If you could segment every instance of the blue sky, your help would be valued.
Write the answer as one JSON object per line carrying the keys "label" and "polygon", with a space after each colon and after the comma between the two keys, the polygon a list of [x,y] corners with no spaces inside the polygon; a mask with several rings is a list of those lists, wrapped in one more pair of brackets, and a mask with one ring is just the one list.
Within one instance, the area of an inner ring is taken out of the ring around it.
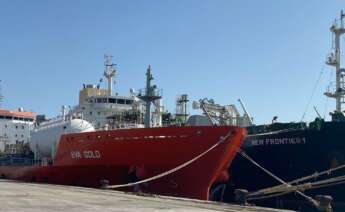
{"label": "blue sky", "polygon": [[108,1],[95,1],[83,0],[77,1],[1,0],[0,5],[0,76],[2,82],[2,93],[6,98],[3,107],[12,109],[20,107],[50,116],[57,115],[62,104],[69,105],[77,104],[79,91],[83,83],[96,83],[103,74],[103,54],[112,54],[119,70],[115,88],[119,94],[127,95],[130,87],[138,89],[144,87],[146,66],[151,63],[156,84],[164,91],[164,105],[173,112],[175,99],[178,94],[187,93],[192,100],[208,97],[221,104],[238,104],[237,99],[242,98],[257,123],[269,123],[276,114],[280,121],[297,121],[301,118],[322,70],[322,75],[305,117],[306,122],[313,120],[316,115],[312,108],[315,104],[323,116],[335,107],[334,100],[328,100],[322,95],[334,75],[333,70],[324,65],[325,56],[331,51],[331,35],[329,28],[334,18],[338,18],[341,9],[345,9],[345,3],[341,0],[326,1],[322,0],[273,0],[269,1],[237,0],[204,0]]}

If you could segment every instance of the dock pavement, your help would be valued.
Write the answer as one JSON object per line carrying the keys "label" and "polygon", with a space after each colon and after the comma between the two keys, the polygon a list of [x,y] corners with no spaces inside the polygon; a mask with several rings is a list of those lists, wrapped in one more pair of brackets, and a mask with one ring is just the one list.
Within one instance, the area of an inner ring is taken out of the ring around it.
{"label": "dock pavement", "polygon": [[232,212],[280,212],[289,210],[274,209],[258,207],[248,207],[229,204],[187,199],[153,195],[140,195],[132,193],[127,193],[118,191],[66,186],[30,183],[26,183],[6,180],[0,180],[0,211],[16,211],[34,212],[67,211],[73,211],[94,212],[98,211],[131,212],[137,211],[148,212],[209,212],[221,211]]}

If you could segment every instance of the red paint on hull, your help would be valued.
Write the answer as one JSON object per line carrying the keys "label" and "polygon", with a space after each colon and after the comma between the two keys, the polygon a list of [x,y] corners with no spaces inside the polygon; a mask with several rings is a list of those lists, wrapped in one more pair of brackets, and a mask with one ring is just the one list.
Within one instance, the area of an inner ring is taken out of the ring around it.
{"label": "red paint on hull", "polygon": [[[226,126],[203,126],[201,127],[176,127],[141,129],[129,129],[72,134],[62,136],[59,145],[54,165],[42,166],[0,166],[0,174],[10,179],[58,184],[99,187],[100,181],[106,179],[112,184],[124,184],[129,182],[134,175],[137,179],[142,179],[156,175],[176,167],[194,158],[208,149],[231,131],[232,135],[226,140],[208,153],[191,164],[172,174],[156,180],[140,185],[141,191],[152,193],[208,200],[209,190],[213,183],[228,180],[227,170],[243,140],[246,133],[245,129]],[[127,189],[132,190],[132,187]]]}

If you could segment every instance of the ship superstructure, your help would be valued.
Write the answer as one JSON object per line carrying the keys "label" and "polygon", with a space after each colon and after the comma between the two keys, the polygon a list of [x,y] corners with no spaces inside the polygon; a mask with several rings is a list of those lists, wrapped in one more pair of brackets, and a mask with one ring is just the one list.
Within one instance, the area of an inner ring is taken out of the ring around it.
{"label": "ship superstructure", "polygon": [[[138,127],[142,126],[143,119],[142,114],[142,109],[139,103],[137,98],[133,95],[129,96],[113,96],[108,95],[108,90],[99,88],[100,87],[90,84],[84,86],[80,93],[80,99],[79,104],[70,111],[68,113],[88,121],[94,125],[96,129],[101,129],[108,126],[112,128],[119,128]],[[128,115],[128,120],[126,121],[120,118]]]}
{"label": "ship superstructure", "polygon": [[[112,62],[112,56],[105,56],[105,68],[104,75],[108,83],[107,89],[101,88],[100,84],[96,85],[90,84],[84,84],[82,89],[79,94],[79,104],[70,110],[68,114],[85,120],[89,122],[97,129],[108,129],[129,128],[141,128],[145,126],[150,127],[158,127],[162,125],[162,112],[163,110],[161,98],[161,90],[157,90],[155,86],[151,86],[150,84],[153,79],[150,65],[147,71],[147,82],[150,86],[137,92],[131,88],[129,96],[113,95],[113,87],[112,89],[113,79],[117,72],[115,65]],[[151,108],[151,103],[153,103],[154,109],[152,112]],[[143,122],[147,119],[146,123]]]}

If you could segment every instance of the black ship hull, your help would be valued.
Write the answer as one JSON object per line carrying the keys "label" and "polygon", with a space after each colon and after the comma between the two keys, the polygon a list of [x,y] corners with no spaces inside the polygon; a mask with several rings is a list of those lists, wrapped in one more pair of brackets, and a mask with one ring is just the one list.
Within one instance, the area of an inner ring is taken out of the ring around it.
{"label": "black ship hull", "polygon": [[[319,122],[318,125],[310,127],[295,129],[285,129],[277,131],[249,135],[242,147],[245,152],[258,163],[286,182],[293,180],[345,164],[345,122]],[[230,168],[231,180],[228,184],[224,201],[234,201],[233,196],[234,189],[240,188],[253,191],[281,184],[259,168],[238,154]],[[297,194],[290,194],[281,196],[259,200],[254,200],[251,202],[257,205],[303,210],[302,211],[312,210],[311,204]],[[345,211],[345,183],[340,185],[309,190],[305,191],[308,196],[313,197],[316,195],[331,195],[333,198],[333,209],[336,211]],[[345,174],[344,170],[339,170],[331,174],[326,177],[333,177]],[[312,181],[323,179],[323,178],[312,179]]]}

